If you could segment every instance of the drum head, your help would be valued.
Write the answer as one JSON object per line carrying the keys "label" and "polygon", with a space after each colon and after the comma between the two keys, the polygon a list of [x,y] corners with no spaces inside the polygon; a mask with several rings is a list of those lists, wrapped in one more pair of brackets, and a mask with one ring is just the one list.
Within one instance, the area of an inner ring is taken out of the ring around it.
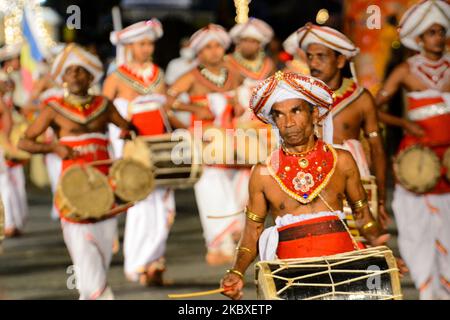
{"label": "drum head", "polygon": [[108,178],[98,170],[89,166],[73,165],[63,173],[59,182],[58,190],[59,195],[67,206],[81,219],[100,219],[108,213],[114,204],[114,195],[112,189],[109,184]]}
{"label": "drum head", "polygon": [[442,163],[444,167],[445,167],[447,171],[446,172],[446,177],[449,182],[450,182],[450,146],[445,152],[444,154]]}
{"label": "drum head", "polygon": [[0,146],[4,147],[5,153],[5,158],[7,159],[20,160],[18,161],[24,160],[28,160],[31,158],[31,154],[17,148],[19,141],[27,129],[28,125],[24,122],[13,125],[9,139],[13,148],[10,148],[6,143],[6,137],[2,134],[0,134]]}
{"label": "drum head", "polygon": [[440,177],[440,161],[436,154],[430,148],[419,146],[414,146],[400,152],[394,163],[394,171],[400,183],[408,190],[418,193],[423,193],[432,189],[437,183]]}
{"label": "drum head", "polygon": [[155,185],[154,182],[154,178],[152,170],[148,167],[141,163],[132,159],[123,159],[115,162],[111,168],[109,175],[115,186],[114,192],[117,197],[126,202],[136,202],[145,199],[153,190]]}

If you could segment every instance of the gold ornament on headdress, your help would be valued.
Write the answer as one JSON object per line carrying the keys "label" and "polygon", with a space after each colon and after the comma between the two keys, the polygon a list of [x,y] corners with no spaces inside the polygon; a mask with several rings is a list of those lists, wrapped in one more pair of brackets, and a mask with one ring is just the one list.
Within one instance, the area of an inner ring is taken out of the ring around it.
{"label": "gold ornament on headdress", "polygon": [[249,8],[249,4],[251,0],[234,0],[234,2],[236,9],[236,17],[235,19],[236,23],[240,24],[241,23],[246,23],[248,20]]}

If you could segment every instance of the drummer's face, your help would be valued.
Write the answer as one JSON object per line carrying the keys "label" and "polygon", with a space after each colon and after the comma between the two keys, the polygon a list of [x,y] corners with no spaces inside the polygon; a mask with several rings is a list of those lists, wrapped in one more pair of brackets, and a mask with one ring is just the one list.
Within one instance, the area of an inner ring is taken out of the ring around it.
{"label": "drummer's face", "polygon": [[62,78],[65,83],[67,84],[67,88],[70,93],[77,95],[83,95],[87,94],[87,92],[94,78],[92,74],[87,70],[83,67],[78,65],[70,65],[66,70]]}
{"label": "drummer's face", "polygon": [[325,46],[321,44],[311,43],[307,48],[306,53],[308,65],[311,72],[311,76],[315,77],[327,83],[335,77],[342,68],[344,68],[346,61],[345,56],[344,56]]}
{"label": "drummer's face", "polygon": [[143,63],[150,61],[152,56],[154,52],[154,42],[148,39],[142,39],[142,40],[134,42],[135,43],[130,44],[130,46],[134,62]]}
{"label": "drummer's face", "polygon": [[314,122],[317,121],[318,115],[317,108],[313,108],[309,103],[301,99],[291,99],[275,103],[272,107],[271,114],[275,123],[286,146],[291,147],[298,146],[306,144],[314,133]]}
{"label": "drummer's face", "polygon": [[201,49],[198,53],[198,58],[200,62],[201,63],[207,65],[216,65],[222,62],[225,53],[225,49],[224,48],[218,41],[212,40]]}
{"label": "drummer's face", "polygon": [[446,41],[446,29],[442,26],[436,23],[430,27],[419,37],[418,41],[423,43],[423,50],[434,53],[439,54],[443,53],[445,51]]}
{"label": "drummer's face", "polygon": [[241,38],[239,41],[238,45],[238,49],[241,54],[246,58],[250,59],[253,58],[260,52],[261,48],[261,44],[258,40],[251,38]]}

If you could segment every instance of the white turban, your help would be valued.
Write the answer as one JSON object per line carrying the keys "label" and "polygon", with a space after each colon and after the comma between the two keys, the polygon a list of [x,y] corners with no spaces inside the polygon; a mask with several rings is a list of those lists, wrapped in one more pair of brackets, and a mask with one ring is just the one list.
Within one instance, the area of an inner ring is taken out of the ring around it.
{"label": "white turban", "polygon": [[359,53],[359,48],[355,46],[351,40],[342,33],[332,28],[327,27],[323,26],[319,26],[309,23],[297,30],[297,43],[305,52],[309,44],[316,43],[321,44],[344,55],[349,59],[355,56]]}
{"label": "white turban", "polygon": [[293,56],[295,56],[299,47],[299,43],[298,38],[297,31],[295,31],[282,43],[283,47],[286,52]]}
{"label": "white turban", "polygon": [[271,115],[272,106],[276,103],[291,99],[302,99],[319,108],[320,119],[323,120],[323,140],[328,143],[333,143],[333,123],[331,114],[329,112],[333,102],[333,92],[325,83],[318,79],[308,76],[290,72],[284,72],[278,71],[276,74],[259,83],[259,84],[254,90],[250,102],[250,107],[254,113],[261,121],[271,124],[275,126],[275,123]]}
{"label": "white turban", "polygon": [[128,53],[125,52],[124,45],[133,43],[144,39],[148,39],[153,42],[162,37],[163,35],[163,30],[162,25],[158,19],[154,18],[150,20],[138,22],[127,27],[119,31],[115,31],[111,32],[110,37],[111,43],[117,46],[117,53],[116,57],[117,61],[117,66],[125,63],[128,58]]}
{"label": "white turban", "polygon": [[22,45],[21,43],[18,44],[6,45],[1,48],[0,49],[0,62],[6,61],[19,56],[21,51]]}
{"label": "white turban", "polygon": [[410,49],[417,51],[421,51],[420,47],[416,41],[416,37],[422,34],[431,26],[435,23],[442,25],[446,30],[446,36],[449,37],[450,31],[450,5],[444,1],[428,0],[429,1],[424,1],[417,4],[408,9],[403,16],[399,24],[399,30],[400,40],[402,44]]}
{"label": "white turban", "polygon": [[196,54],[211,41],[217,41],[223,46],[225,50],[230,46],[231,42],[231,38],[223,27],[219,25],[213,24],[209,24],[209,25],[199,30],[192,35],[190,39],[190,47]]}
{"label": "white turban", "polygon": [[53,62],[52,67],[51,73],[56,82],[62,85],[63,82],[62,77],[69,66],[76,65],[82,66],[92,74],[94,78],[92,85],[93,85],[99,82],[103,74],[103,66],[100,60],[97,56],[92,54],[79,46],[72,43],[66,46],[63,51],[58,54]]}
{"label": "white turban", "polygon": [[256,40],[260,42],[264,46],[270,42],[273,37],[274,33],[272,28],[265,22],[259,19],[254,18],[250,18],[246,23],[236,24],[229,32],[231,39],[236,43],[242,38],[251,38]]}

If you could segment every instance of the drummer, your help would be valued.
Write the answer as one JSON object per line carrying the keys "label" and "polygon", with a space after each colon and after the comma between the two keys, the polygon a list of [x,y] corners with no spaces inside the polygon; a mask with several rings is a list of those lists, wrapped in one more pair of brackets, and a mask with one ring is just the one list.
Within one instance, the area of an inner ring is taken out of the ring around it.
{"label": "drummer", "polygon": [[[62,158],[62,172],[72,165],[87,163],[97,160],[107,160],[109,157],[107,148],[108,140],[106,136],[107,124],[111,122],[122,128],[124,137],[131,126],[118,113],[111,103],[102,96],[93,96],[88,93],[89,87],[99,81],[103,73],[101,61],[97,57],[75,44],[69,44],[56,58],[52,66],[52,75],[57,83],[65,88],[66,92],[62,97],[54,96],[46,100],[39,116],[30,126],[19,143],[20,148],[31,153],[49,153],[54,152]],[[76,271],[77,286],[79,287],[80,299],[113,299],[113,294],[107,283],[107,274],[111,259],[115,231],[117,222],[115,218],[89,223],[79,223],[69,220],[61,215],[61,222],[64,239]],[[35,140],[51,126],[59,139],[59,142],[51,144],[40,143]],[[108,166],[101,166],[97,168],[105,174],[108,170]]]}
{"label": "drummer", "polygon": [[[306,53],[307,61],[311,75],[323,81],[333,90],[334,100],[331,110],[333,121],[334,131],[333,142],[336,148],[341,148],[351,152],[358,166],[361,178],[369,181],[371,174],[370,169],[371,165],[376,179],[378,199],[378,220],[383,227],[387,227],[388,221],[388,216],[385,206],[386,194],[385,190],[386,158],[379,131],[376,107],[371,93],[357,83],[356,75],[353,71],[353,64],[352,59],[358,54],[359,50],[345,35],[334,29],[315,25],[309,23],[297,30],[297,45]],[[370,146],[370,156],[368,160],[360,139],[362,130]]]}
{"label": "drummer", "polygon": [[[342,199],[346,196],[352,207],[358,229],[371,245],[377,246],[386,243],[390,235],[381,235],[381,229],[371,215],[356,163],[349,151],[332,148],[332,126],[327,125],[331,121],[330,114],[324,121],[324,135],[329,141],[320,140],[314,133],[314,126],[319,124],[320,117],[326,115],[333,103],[332,92],[323,82],[314,78],[293,73],[278,72],[260,84],[254,92],[250,101],[250,106],[256,116],[264,122],[272,124],[279,130],[283,145],[273,152],[265,164],[256,164],[252,171],[249,188],[250,197],[246,211],[246,222],[244,232],[236,252],[235,260],[233,266],[223,278],[222,285],[226,290],[224,294],[233,299],[242,299],[243,278],[246,270],[259,253],[261,260],[268,260],[325,256],[351,251],[358,248],[357,243],[351,237],[343,222]],[[269,211],[275,220],[276,226],[263,230],[266,217]]]}
{"label": "drummer", "polygon": [[[248,108],[246,108],[252,91],[258,82],[266,78],[275,73],[275,66],[271,58],[267,56],[264,50],[267,44],[272,40],[274,33],[272,28],[265,22],[256,18],[250,18],[247,22],[237,24],[230,29],[229,34],[236,47],[233,53],[228,54],[224,59],[229,63],[230,67],[238,70],[243,78],[243,83],[236,91],[238,96],[237,99],[239,106],[245,110],[243,114],[234,118],[234,126],[238,128],[258,128],[270,130],[269,126],[265,125],[256,119]],[[248,200],[248,184],[250,173],[250,168],[240,168],[235,178],[235,194],[240,207],[244,208]]]}
{"label": "drummer", "polygon": [[[191,113],[191,128],[201,123],[202,129],[213,127],[224,129],[233,128],[232,117],[242,115],[243,109],[238,107],[233,96],[235,89],[242,83],[242,78],[224,59],[226,49],[231,45],[231,39],[223,27],[212,23],[192,34],[190,41],[190,47],[195,53],[199,63],[197,67],[180,77],[168,90],[168,104],[175,111],[186,111]],[[195,193],[207,249],[206,260],[208,264],[213,265],[229,264],[232,260],[235,244],[234,236],[240,233],[242,229],[240,217],[234,216],[218,219],[212,219],[208,217],[232,214],[242,209],[236,194],[235,178],[239,176],[239,171],[222,163],[206,163],[201,177],[195,186]],[[178,99],[184,92],[189,95],[189,103],[183,103]],[[215,159],[219,162],[223,159]]]}
{"label": "drummer", "polygon": [[[5,236],[10,237],[21,236],[28,216],[28,207],[25,186],[25,176],[23,162],[15,159],[10,158],[6,160],[6,170],[2,175],[0,172],[0,186],[3,190],[2,195],[5,208]],[[0,122],[4,122],[3,132],[7,137],[7,142],[14,125],[13,120],[17,112],[15,109],[22,100],[22,96],[19,91],[21,87],[20,80],[20,57],[21,44],[7,45],[0,49],[0,60],[1,64],[0,77],[0,98],[2,106],[0,113]],[[11,151],[17,147],[10,145]]]}
{"label": "drummer", "polygon": [[[164,71],[152,61],[152,57],[156,41],[163,36],[162,26],[158,19],[154,18],[150,20],[138,22],[119,31],[111,33],[111,42],[118,46],[118,69],[109,75],[105,81],[103,89],[103,94],[114,102],[116,108],[123,116],[129,118],[136,128],[140,136],[150,136],[163,134],[171,131],[172,126],[182,126],[174,116],[166,114],[164,107],[166,100],[165,95]],[[165,259],[166,242],[175,213],[175,204],[174,193],[171,188],[158,188],[146,198],[128,210],[127,215],[124,239],[124,263],[125,275],[130,281],[138,282],[143,285],[164,285],[163,274],[166,270]],[[114,147],[115,157],[121,157],[123,144],[115,134],[116,129],[110,127],[110,137]]]}
{"label": "drummer", "polygon": [[[450,27],[449,17],[450,5],[444,1],[425,1],[411,7],[404,15],[400,23],[399,33],[402,44],[417,53],[395,68],[388,77],[376,100],[379,106],[386,104],[401,87],[407,92],[406,119],[383,113],[379,118],[386,123],[403,128],[405,132],[399,149],[404,150],[409,147],[418,144],[430,147],[441,161],[445,152],[450,150],[450,64],[450,56],[446,50]],[[397,182],[395,186],[392,205],[399,233],[399,246],[401,254],[410,269],[416,287],[420,292],[420,299],[450,299],[450,182],[442,174],[434,188],[422,194],[411,192]],[[418,170],[409,166],[408,170]]]}

